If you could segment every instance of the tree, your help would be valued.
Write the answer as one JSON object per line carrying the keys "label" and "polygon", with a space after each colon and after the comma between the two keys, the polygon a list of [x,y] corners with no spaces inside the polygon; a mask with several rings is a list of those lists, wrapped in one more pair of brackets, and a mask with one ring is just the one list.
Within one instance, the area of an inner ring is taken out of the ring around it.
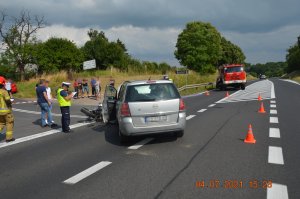
{"label": "tree", "polygon": [[82,49],[84,53],[86,59],[95,59],[96,61],[97,68],[101,69],[105,69],[110,66],[113,66],[119,69],[123,70],[127,70],[127,69],[129,62],[130,57],[127,53],[127,50],[125,45],[119,38],[115,43],[114,41],[110,42],[105,35],[104,31],[99,31],[91,29],[88,31],[88,35],[90,38],[90,40],[86,42]]}
{"label": "tree", "polygon": [[296,44],[292,46],[287,50],[288,53],[286,57],[287,65],[288,63],[287,72],[292,72],[296,70],[300,70],[300,46],[299,46]]}
{"label": "tree", "polygon": [[227,38],[222,37],[221,42],[222,49],[221,56],[220,60],[218,61],[218,65],[227,64],[232,64],[236,63],[236,64],[240,63],[244,63],[246,58],[241,48],[238,46],[227,40],[225,39]]}
{"label": "tree", "polygon": [[55,72],[63,70],[69,71],[73,70],[77,71],[81,69],[81,67],[83,60],[83,55],[81,51],[77,47],[74,43],[66,39],[60,38],[49,38],[45,43],[41,43],[36,46],[36,50],[34,54],[36,61],[39,66],[39,72]]}
{"label": "tree", "polygon": [[109,43],[108,39],[106,37],[104,32],[99,32],[96,30],[91,29],[88,31],[88,35],[90,38],[90,40],[86,42],[82,49],[86,59],[88,60],[95,59],[96,61],[97,68],[102,69],[106,69],[109,64],[107,60],[108,51],[107,53],[107,51]]}
{"label": "tree", "polygon": [[221,54],[221,36],[217,29],[209,23],[199,22],[192,22],[187,24],[185,29],[179,34],[176,46],[177,50],[174,52],[175,56],[179,61],[182,65],[187,67],[190,69],[197,71],[201,73],[215,73],[215,67],[217,64]]}
{"label": "tree", "polygon": [[44,17],[35,16],[31,16],[29,12],[23,10],[18,17],[10,17],[3,12],[1,12],[0,25],[0,36],[3,43],[2,48],[9,57],[11,59],[15,62],[21,75],[21,80],[25,80],[25,65],[32,62],[32,50],[33,52],[32,44],[36,43],[36,36],[37,31],[45,26]]}

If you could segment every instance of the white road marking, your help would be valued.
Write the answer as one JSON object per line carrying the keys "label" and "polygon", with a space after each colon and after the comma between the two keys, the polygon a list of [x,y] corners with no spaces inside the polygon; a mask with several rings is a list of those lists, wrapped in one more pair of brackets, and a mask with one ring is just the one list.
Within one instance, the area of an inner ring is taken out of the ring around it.
{"label": "white road marking", "polygon": [[[32,140],[43,137],[54,134],[61,132],[62,132],[62,129],[55,129],[48,131],[36,134],[35,134],[28,136],[20,138],[17,138],[15,141],[7,143],[6,142],[0,143],[0,148],[2,148],[17,144]],[[79,123],[72,125],[70,125],[70,128],[73,129],[84,126],[88,125],[94,122],[90,122],[88,123]]]}
{"label": "white road marking", "polygon": [[201,113],[204,112],[208,109],[202,109],[197,112]]}
{"label": "white road marking", "polygon": [[271,114],[277,114],[277,110],[272,110],[271,108],[270,113]]}
{"label": "white road marking", "polygon": [[252,101],[257,100],[259,94],[261,94],[261,95],[264,100],[267,99],[275,99],[275,93],[274,86],[273,82],[272,82],[268,80],[262,80],[264,81],[259,81],[247,86],[245,90],[240,90],[234,93],[228,97],[226,97],[222,99],[215,103],[228,103],[233,102],[248,101]]}
{"label": "white road marking", "polygon": [[270,103],[275,104],[276,104],[276,101],[272,100],[271,99]]}
{"label": "white road marking", "polygon": [[288,189],[286,185],[279,184],[275,183],[272,183],[272,187],[267,189],[267,199],[288,199]]}
{"label": "white road marking", "polygon": [[274,104],[271,104],[270,107],[271,108],[275,108],[278,107]]}
{"label": "white road marking", "polygon": [[217,104],[212,104],[207,107],[213,107]]}
{"label": "white road marking", "polygon": [[[32,111],[26,110],[13,108],[12,110],[18,112],[28,113],[33,114],[40,115],[41,113],[42,112]],[[84,119],[88,118],[87,116],[77,115],[72,115],[72,113],[70,117],[73,118],[80,118]],[[52,113],[52,116],[61,116],[61,114]]]}
{"label": "white road marking", "polygon": [[300,85],[298,82],[288,79],[282,79],[280,80],[292,83],[299,85]]}
{"label": "white road marking", "polygon": [[269,146],[268,159],[268,163],[274,164],[278,164],[283,165],[284,163],[282,149],[281,147]]}
{"label": "white road marking", "polygon": [[268,80],[267,81],[271,82],[271,99],[275,99],[276,98],[275,94],[275,90],[273,82],[272,82]]}
{"label": "white road marking", "polygon": [[278,118],[279,117],[270,117],[270,123],[279,123]]}
{"label": "white road marking", "polygon": [[63,183],[72,185],[75,184],[91,175],[104,168],[112,163],[112,162],[107,161],[103,161],[85,170],[70,178],[64,181]]}
{"label": "white road marking", "polygon": [[190,115],[186,117],[186,120],[189,120],[196,116],[197,115]]}
{"label": "white road marking", "polygon": [[278,128],[270,128],[269,131],[269,137],[276,138],[280,138],[280,129]]}
{"label": "white road marking", "polygon": [[153,140],[155,139],[153,138],[147,138],[129,147],[128,148],[128,149],[135,150],[139,149],[139,148],[148,143],[152,141]]}

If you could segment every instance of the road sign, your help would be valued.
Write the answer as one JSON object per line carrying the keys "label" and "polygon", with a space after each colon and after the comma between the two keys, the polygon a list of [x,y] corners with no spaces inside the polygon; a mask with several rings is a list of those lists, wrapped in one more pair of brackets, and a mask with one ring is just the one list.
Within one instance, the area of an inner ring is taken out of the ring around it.
{"label": "road sign", "polygon": [[176,74],[188,74],[190,72],[187,70],[176,70]]}
{"label": "road sign", "polygon": [[93,60],[85,61],[83,64],[83,70],[93,69],[96,68],[96,60],[95,59]]}

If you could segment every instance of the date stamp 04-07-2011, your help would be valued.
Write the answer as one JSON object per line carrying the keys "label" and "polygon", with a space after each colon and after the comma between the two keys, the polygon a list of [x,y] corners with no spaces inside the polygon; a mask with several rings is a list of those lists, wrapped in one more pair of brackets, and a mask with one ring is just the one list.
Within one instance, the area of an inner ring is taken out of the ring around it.
{"label": "date stamp 04-07-2011", "polygon": [[196,188],[203,189],[207,188],[214,189],[220,188],[229,189],[243,189],[247,188],[254,189],[263,189],[272,188],[272,180],[259,180],[255,179],[251,180],[224,180],[212,179],[210,180],[197,180],[195,184]]}

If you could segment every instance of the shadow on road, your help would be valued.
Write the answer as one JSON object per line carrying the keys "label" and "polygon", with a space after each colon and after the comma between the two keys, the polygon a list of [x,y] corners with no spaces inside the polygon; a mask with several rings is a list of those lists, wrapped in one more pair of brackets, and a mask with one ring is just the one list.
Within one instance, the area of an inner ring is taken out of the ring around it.
{"label": "shadow on road", "polygon": [[166,142],[173,142],[177,140],[177,138],[174,133],[167,133],[151,135],[133,136],[129,138],[128,142],[124,143],[120,143],[120,141],[118,133],[118,126],[114,124],[101,125],[101,124],[93,127],[92,129],[97,132],[104,132],[105,140],[109,143],[118,146],[122,146],[127,147],[132,145],[146,138],[148,138],[150,137],[155,139],[146,145],[165,143]]}

